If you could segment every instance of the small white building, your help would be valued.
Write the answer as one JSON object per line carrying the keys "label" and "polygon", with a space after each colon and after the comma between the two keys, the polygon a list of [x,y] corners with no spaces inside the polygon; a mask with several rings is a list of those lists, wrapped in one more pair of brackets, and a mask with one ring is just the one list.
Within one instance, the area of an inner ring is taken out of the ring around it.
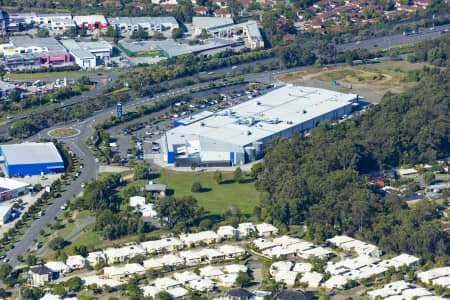
{"label": "small white building", "polygon": [[84,268],[86,266],[87,262],[86,258],[80,255],[75,255],[73,256],[69,256],[66,261],[66,264],[70,269],[75,270]]}
{"label": "small white building", "polygon": [[211,231],[203,231],[201,232],[189,234],[184,234],[180,236],[180,240],[188,247],[190,247],[202,244],[209,244],[218,242],[221,240],[220,238],[215,232]]}
{"label": "small white building", "polygon": [[187,284],[191,282],[192,281],[196,281],[201,279],[201,277],[195,273],[191,271],[184,271],[186,272],[182,272],[174,273],[173,276],[176,280],[183,284]]}
{"label": "small white building", "polygon": [[253,243],[257,251],[262,251],[266,249],[272,248],[277,246],[275,243],[270,240],[264,238],[260,238],[255,240],[254,239]]}
{"label": "small white building", "polygon": [[129,205],[136,208],[138,206],[142,207],[146,204],[146,200],[145,197],[139,196],[133,196],[129,198]]}
{"label": "small white building", "polygon": [[238,274],[234,273],[230,274],[224,274],[217,277],[217,279],[219,283],[219,285],[226,287],[232,287],[235,285]]}
{"label": "small white building", "polygon": [[202,254],[210,263],[224,260],[226,256],[225,255],[225,254],[220,251],[216,249],[204,249],[202,250]]}
{"label": "small white building", "polygon": [[245,255],[246,251],[245,249],[239,246],[226,244],[221,246],[217,249],[225,255],[225,258],[229,258],[228,259],[236,257],[243,255]]}
{"label": "small white building", "polygon": [[151,269],[149,268],[156,269],[161,268],[165,266],[171,267],[175,267],[179,265],[183,265],[184,263],[184,259],[172,254],[168,254],[158,258],[152,258],[144,261],[143,264],[146,269]]}
{"label": "small white building", "polygon": [[204,279],[200,278],[195,280],[189,281],[188,285],[191,289],[203,292],[211,291],[214,290],[216,285],[215,282],[209,279]]}
{"label": "small white building", "polygon": [[270,224],[266,223],[256,224],[256,229],[258,233],[258,236],[262,236],[266,237],[278,234],[279,230],[278,228]]}
{"label": "small white building", "polygon": [[171,295],[172,299],[176,300],[180,299],[184,299],[187,294],[188,294],[188,290],[185,289],[181,287],[175,287],[177,288],[168,289],[167,292]]}
{"label": "small white building", "polygon": [[308,263],[296,262],[293,269],[294,272],[303,273],[311,271],[312,267],[312,264]]}
{"label": "small white building", "polygon": [[220,276],[225,274],[223,272],[220,268],[213,266],[209,265],[200,269],[200,276],[204,278],[215,279],[216,279]]}
{"label": "small white building", "polygon": [[240,272],[242,272],[246,273],[248,270],[248,268],[244,265],[236,264],[232,264],[230,265],[226,265],[224,268],[225,273],[232,274],[236,274]]}
{"label": "small white building", "polygon": [[116,288],[124,283],[121,282],[116,280],[110,279],[106,279],[101,276],[97,275],[93,275],[91,276],[87,276],[82,278],[84,286],[88,286],[95,283],[98,287],[108,286],[108,287],[112,288]]}
{"label": "small white building", "polygon": [[164,277],[162,278],[157,278],[153,283],[153,285],[159,289],[163,290],[167,290],[165,291],[179,287],[181,287],[181,283],[169,277]]}
{"label": "small white building", "polygon": [[146,251],[141,247],[137,245],[128,245],[130,246],[126,246],[119,248],[109,248],[104,251],[108,263],[111,263],[124,262],[133,257],[139,255],[145,255]]}
{"label": "small white building", "polygon": [[342,288],[347,284],[348,280],[346,276],[340,275],[335,275],[331,277],[324,283],[324,285],[327,289]]}
{"label": "small white building", "polygon": [[55,273],[64,274],[68,273],[71,271],[70,269],[64,262],[60,261],[50,261],[46,263],[45,266],[53,272]]}
{"label": "small white building", "polygon": [[279,246],[285,247],[285,248],[291,245],[300,243],[304,242],[303,240],[285,235],[273,239],[273,243]]}
{"label": "small white building", "polygon": [[232,226],[226,225],[228,226],[220,226],[217,231],[217,234],[223,239],[231,239],[238,235],[237,234],[238,230],[236,229]]}
{"label": "small white building", "polygon": [[270,267],[270,273],[272,276],[276,274],[281,271],[289,271],[292,269],[293,265],[293,263],[289,261],[277,261],[279,262],[274,262]]}
{"label": "small white building", "polygon": [[300,282],[307,283],[308,285],[308,287],[317,288],[319,287],[321,282],[323,278],[323,275],[317,272],[312,271],[314,272],[309,272],[303,273],[300,279]]}
{"label": "small white building", "polygon": [[248,223],[241,223],[239,224],[237,229],[238,231],[238,235],[240,238],[249,236],[254,232],[256,231],[256,228],[254,224],[252,223],[246,222]]}
{"label": "small white building", "polygon": [[94,266],[100,263],[106,262],[106,257],[103,251],[94,251],[96,252],[92,252],[88,253],[87,260],[89,265],[93,267]]}
{"label": "small white building", "polygon": [[299,251],[297,254],[301,257],[305,259],[307,259],[311,257],[313,257],[317,259],[326,259],[333,255],[334,253],[331,251],[322,247],[317,247],[309,249],[303,251]]}
{"label": "small white building", "polygon": [[159,293],[164,291],[154,286],[145,286],[140,289],[144,296],[145,297],[149,297],[156,298],[156,297]]}
{"label": "small white building", "polygon": [[450,266],[446,266],[448,267],[434,268],[427,271],[418,273],[417,275],[418,279],[423,282],[428,284],[433,280],[439,278],[439,277],[450,276]]}
{"label": "small white building", "polygon": [[[17,180],[4,177],[0,177],[0,191],[1,189],[0,197],[0,201],[6,201],[15,198],[24,194],[27,190],[28,189],[32,186],[28,183]],[[0,90],[1,88],[1,83],[0,85]]]}
{"label": "small white building", "polygon": [[118,280],[134,275],[141,275],[145,274],[145,269],[142,265],[135,263],[131,263],[133,264],[128,264],[121,266],[114,266],[106,267],[103,269],[105,278],[109,279]]}
{"label": "small white building", "polygon": [[282,271],[277,272],[274,277],[275,281],[279,283],[283,283],[289,286],[293,286],[295,284],[297,276],[298,273],[296,272],[286,270],[282,270]]}
{"label": "small white building", "polygon": [[171,238],[162,239],[158,240],[144,242],[139,245],[146,250],[149,254],[165,252],[170,252],[182,249],[184,245],[179,239],[171,237]]}
{"label": "small white building", "polygon": [[201,263],[204,258],[204,255],[202,250],[192,251],[193,250],[188,250],[186,251],[182,251],[178,253],[179,256],[185,260],[186,265],[193,266],[191,265],[195,265]]}

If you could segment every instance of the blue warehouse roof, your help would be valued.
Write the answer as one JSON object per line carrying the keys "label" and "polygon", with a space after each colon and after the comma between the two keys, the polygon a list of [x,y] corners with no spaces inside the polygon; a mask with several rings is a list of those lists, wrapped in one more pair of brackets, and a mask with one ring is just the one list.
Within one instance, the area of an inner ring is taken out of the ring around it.
{"label": "blue warehouse roof", "polygon": [[45,163],[64,163],[56,147],[53,143],[24,143],[20,144],[2,145],[0,146],[3,157],[5,162],[9,165],[42,164]]}

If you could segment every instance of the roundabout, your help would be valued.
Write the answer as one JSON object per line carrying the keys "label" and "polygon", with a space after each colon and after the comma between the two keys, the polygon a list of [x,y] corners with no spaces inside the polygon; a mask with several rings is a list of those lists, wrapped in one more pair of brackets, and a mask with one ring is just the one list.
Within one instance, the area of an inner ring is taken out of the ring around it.
{"label": "roundabout", "polygon": [[80,130],[70,127],[71,128],[65,127],[61,127],[63,128],[59,128],[49,131],[48,134],[50,137],[61,138],[73,137],[78,135],[80,134]]}

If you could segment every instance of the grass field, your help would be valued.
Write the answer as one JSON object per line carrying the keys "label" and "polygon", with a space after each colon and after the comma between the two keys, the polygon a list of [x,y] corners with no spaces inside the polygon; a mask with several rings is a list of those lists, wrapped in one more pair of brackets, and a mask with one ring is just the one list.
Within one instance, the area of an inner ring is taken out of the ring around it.
{"label": "grass field", "polygon": [[31,73],[14,73],[6,74],[4,78],[8,78],[12,80],[35,80],[49,78],[54,78],[75,77],[85,75],[92,75],[95,73],[83,71],[65,71],[63,72],[53,72]]}
{"label": "grass field", "polygon": [[57,137],[67,137],[72,136],[80,132],[76,129],[70,128],[59,128],[49,132],[49,135]]}
{"label": "grass field", "polygon": [[[173,172],[163,171],[155,182],[167,184],[168,191],[173,191],[175,197],[190,195],[195,197],[198,201],[200,206],[203,206],[208,213],[213,214],[221,214],[223,209],[232,204],[238,206],[242,213],[251,215],[254,207],[258,202],[258,193],[255,188],[253,182],[248,182],[239,184],[232,181],[233,173],[223,173],[223,183],[219,185],[216,183],[211,172],[195,172],[189,173]],[[191,186],[196,181],[200,182],[204,191],[199,193],[191,193]]]}

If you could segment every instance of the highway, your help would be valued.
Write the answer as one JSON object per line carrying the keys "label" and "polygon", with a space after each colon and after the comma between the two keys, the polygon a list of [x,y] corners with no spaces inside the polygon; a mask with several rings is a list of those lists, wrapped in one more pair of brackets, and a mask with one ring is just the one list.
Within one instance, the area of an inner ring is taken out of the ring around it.
{"label": "highway", "polygon": [[347,50],[351,50],[359,48],[364,49],[370,50],[374,50],[397,46],[418,42],[431,38],[435,38],[441,36],[441,31],[450,30],[450,25],[445,25],[441,26],[437,26],[432,29],[430,28],[424,28],[419,30],[419,33],[407,35],[399,34],[370,39],[368,40],[358,41],[350,43],[338,45],[338,51],[343,52]]}
{"label": "highway", "polygon": [[[33,241],[39,238],[41,229],[47,229],[47,224],[54,223],[54,218],[62,213],[61,206],[68,200],[72,200],[74,195],[78,195],[82,191],[81,184],[89,181],[96,176],[98,168],[95,158],[83,141],[89,136],[89,124],[93,123],[100,119],[104,118],[115,112],[115,107],[111,107],[95,114],[81,122],[74,122],[64,125],[64,127],[75,127],[81,131],[77,136],[69,138],[59,138],[76,153],[78,157],[84,161],[84,167],[81,174],[78,179],[74,181],[61,193],[61,197],[54,200],[47,208],[45,215],[34,221],[32,225],[25,232],[14,245],[15,247],[7,252],[7,256],[10,260],[10,264],[14,267],[18,265],[17,256],[20,255],[25,256],[28,248],[32,249],[37,244]],[[390,47],[394,44],[410,43],[411,37],[401,35],[393,41],[387,41],[393,37],[375,39],[347,44],[342,45],[343,49],[355,49],[377,44],[379,48]],[[124,110],[140,105],[150,103],[167,96],[173,96],[178,94],[187,93],[189,90],[198,88],[210,84],[206,82],[176,89],[150,97],[142,98],[129,102],[124,106]],[[243,76],[245,80],[271,83],[276,75],[283,73],[303,70],[311,67],[309,66],[305,66],[288,69],[249,74]],[[87,94],[63,103],[64,106],[73,104],[87,97],[98,95],[106,85],[99,82],[98,86]],[[39,133],[27,139],[29,141],[35,141],[42,137],[49,137],[48,132],[63,125],[59,125],[43,130]],[[412,38],[416,41],[420,38],[424,39],[426,38],[439,36],[441,28],[436,27],[434,30]],[[276,57],[263,60],[239,65],[238,68],[242,68],[250,65],[254,66],[260,63],[268,63],[276,61]],[[215,75],[233,71],[232,66],[223,68],[214,71]],[[120,73],[111,73],[112,83],[120,76]],[[0,126],[0,132],[7,130],[8,125]],[[54,106],[48,106],[39,111],[48,110],[54,108]],[[17,118],[26,116],[25,114],[15,117]],[[177,80],[182,80],[191,77],[185,77]],[[445,27],[450,29],[450,24]]]}

